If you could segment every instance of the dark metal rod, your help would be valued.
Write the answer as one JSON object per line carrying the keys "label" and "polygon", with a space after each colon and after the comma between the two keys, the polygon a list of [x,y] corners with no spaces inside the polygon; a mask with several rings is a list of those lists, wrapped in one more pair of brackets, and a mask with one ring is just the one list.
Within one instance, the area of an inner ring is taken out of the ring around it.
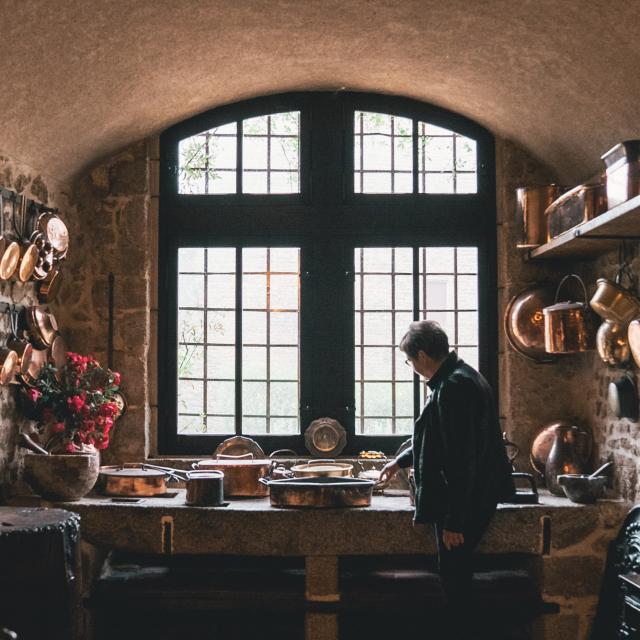
{"label": "dark metal rod", "polygon": [[113,342],[114,320],[114,286],[115,276],[111,271],[108,275],[108,320],[107,353],[107,365],[109,369],[113,369]]}

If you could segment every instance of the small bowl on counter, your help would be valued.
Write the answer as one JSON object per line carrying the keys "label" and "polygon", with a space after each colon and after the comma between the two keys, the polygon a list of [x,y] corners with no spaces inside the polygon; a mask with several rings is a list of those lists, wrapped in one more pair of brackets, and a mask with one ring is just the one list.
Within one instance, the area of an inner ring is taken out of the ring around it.
{"label": "small bowl on counter", "polygon": [[603,497],[608,480],[608,476],[603,475],[592,477],[581,474],[562,474],[557,476],[558,483],[562,488],[566,496],[573,502],[586,504],[595,502],[597,499]]}

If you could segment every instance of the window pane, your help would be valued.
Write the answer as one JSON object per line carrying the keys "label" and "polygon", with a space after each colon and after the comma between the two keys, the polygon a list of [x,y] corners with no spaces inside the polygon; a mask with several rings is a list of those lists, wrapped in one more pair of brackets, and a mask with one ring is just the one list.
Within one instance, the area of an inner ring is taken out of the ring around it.
{"label": "window pane", "polygon": [[270,423],[270,433],[276,435],[294,435],[300,432],[300,429],[297,417],[293,418],[271,418]]}
{"label": "window pane", "polygon": [[[299,276],[300,250],[296,248],[248,248],[212,247],[207,249],[179,248],[178,261],[179,269],[189,269],[193,272],[179,273],[178,310],[178,423],[182,433],[235,433],[236,354],[240,354],[242,367],[243,413],[250,433],[292,433],[299,428],[298,408],[299,404]],[[242,291],[242,350],[236,344],[236,287]],[[238,278],[235,269],[239,251],[242,259],[243,273]],[[272,415],[282,419],[272,427]]]}
{"label": "window pane", "polygon": [[[298,330],[300,284],[299,273],[299,248],[254,248],[243,250],[243,343],[243,415],[261,419],[249,428],[273,434],[271,419],[275,416],[295,418],[295,428],[298,429],[299,359]],[[294,421],[279,423],[278,429],[293,428]],[[264,309],[264,311],[248,311],[251,307]],[[252,383],[251,378],[265,381]],[[248,347],[251,343],[261,347]]]}
{"label": "window pane", "polygon": [[236,123],[230,123],[200,133],[180,141],[179,146],[179,180],[178,193],[183,194],[220,194],[236,192],[236,169],[237,127]]}
{"label": "window pane", "polygon": [[209,347],[207,350],[207,379],[224,379],[233,380],[235,377],[235,348],[231,346],[226,347]]}
{"label": "window pane", "polygon": [[216,414],[233,415],[235,407],[235,395],[234,382],[230,381],[209,381],[207,384],[207,413],[212,414]]}
{"label": "window pane", "polygon": [[207,279],[208,283],[207,298],[207,307],[211,309],[235,309],[235,285],[235,275],[209,274]]}
{"label": "window pane", "polygon": [[413,163],[413,143],[412,120],[393,115],[356,111],[354,115],[354,193],[411,193],[413,189],[412,175]]}
{"label": "window pane", "polygon": [[273,382],[270,386],[270,414],[281,416],[298,416],[298,385],[295,383],[281,382]]}
{"label": "window pane", "polygon": [[204,258],[205,250],[198,248],[181,248],[179,251],[179,272],[184,273],[202,273],[204,270]]}
{"label": "window pane", "polygon": [[178,278],[178,302],[179,308],[190,307],[202,307],[204,303],[204,276],[194,275],[188,275],[180,274]]}
{"label": "window pane", "polygon": [[234,416],[208,416],[206,421],[207,429],[206,433],[213,435],[229,435],[235,433]]}
{"label": "window pane", "polygon": [[203,379],[204,375],[204,349],[202,346],[188,345],[178,345],[178,374],[180,378],[194,378]]}
{"label": "window pane", "polygon": [[235,342],[235,311],[209,311],[207,314],[207,343],[232,344]]}
{"label": "window pane", "polygon": [[[370,248],[354,249],[354,279],[355,313],[354,321],[355,361],[356,432],[364,434],[409,434],[413,429],[414,393],[414,372],[405,362],[406,357],[397,347],[413,319],[413,310],[417,304],[419,311],[418,317],[438,321],[447,333],[451,347],[464,350],[470,363],[477,363],[478,345],[477,278],[477,247]],[[413,272],[414,259],[418,265],[418,273]],[[414,291],[417,284],[418,301],[414,300]],[[420,399],[425,395],[421,384]]]}
{"label": "window pane", "polygon": [[204,312],[201,310],[178,310],[178,342],[183,343],[202,343],[204,340]]}
{"label": "window pane", "polygon": [[236,248],[216,248],[207,249],[207,269],[209,273],[235,273],[236,269]]}
{"label": "window pane", "polygon": [[445,129],[419,121],[418,155],[419,169],[418,180],[420,193],[477,193],[477,146],[474,140]]}
{"label": "window pane", "polygon": [[300,111],[261,116],[243,121],[243,177],[243,192],[261,194],[300,193]]}
{"label": "window pane", "polygon": [[242,352],[242,366],[243,378],[246,380],[267,380],[267,359],[266,357],[267,351],[266,347],[254,347],[244,346]]}

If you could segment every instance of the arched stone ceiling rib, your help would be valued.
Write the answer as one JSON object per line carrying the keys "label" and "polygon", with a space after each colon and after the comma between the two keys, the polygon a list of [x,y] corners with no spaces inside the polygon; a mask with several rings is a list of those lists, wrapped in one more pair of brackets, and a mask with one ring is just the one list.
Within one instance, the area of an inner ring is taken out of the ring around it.
{"label": "arched stone ceiling rib", "polygon": [[640,136],[638,117],[640,88],[637,3],[625,1],[539,0],[490,0],[475,3],[464,0],[236,0],[17,0],[1,3],[0,63],[5,81],[0,92],[1,150],[65,182],[103,156],[210,107],[260,95],[292,90],[333,90],[341,88],[396,94],[430,102],[469,116],[499,135],[516,140],[570,184],[582,180],[600,169],[599,156],[617,141]]}

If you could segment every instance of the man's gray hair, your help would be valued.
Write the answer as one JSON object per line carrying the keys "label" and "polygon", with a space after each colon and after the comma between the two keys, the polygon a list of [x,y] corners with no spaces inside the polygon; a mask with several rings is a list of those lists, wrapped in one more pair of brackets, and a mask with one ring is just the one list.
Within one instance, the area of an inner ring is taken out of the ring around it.
{"label": "man's gray hair", "polygon": [[423,351],[429,357],[436,360],[446,357],[449,351],[449,344],[448,337],[446,333],[438,322],[430,320],[425,320],[413,322],[409,325],[409,329],[402,338],[399,344],[400,350],[413,359],[418,356],[419,351]]}

